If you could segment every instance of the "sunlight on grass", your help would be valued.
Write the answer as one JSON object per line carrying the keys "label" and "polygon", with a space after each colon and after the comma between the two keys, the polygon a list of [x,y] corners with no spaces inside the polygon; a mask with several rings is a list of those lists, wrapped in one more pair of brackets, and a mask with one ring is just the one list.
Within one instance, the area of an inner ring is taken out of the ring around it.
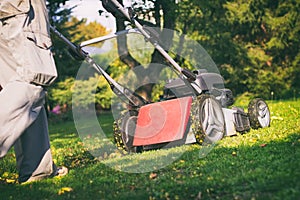
{"label": "sunlight on grass", "polygon": [[[65,177],[45,180],[40,182],[21,186],[15,184],[16,177],[15,158],[12,150],[0,163],[0,182],[1,198],[8,199],[12,196],[16,198],[41,199],[297,199],[300,195],[300,186],[299,182],[300,174],[300,101],[288,101],[284,102],[269,102],[272,119],[271,126],[264,129],[252,130],[247,133],[225,138],[218,142],[215,147],[211,149],[195,144],[159,150],[154,150],[136,154],[129,154],[119,150],[112,146],[112,134],[108,134],[106,138],[102,138],[96,135],[86,135],[89,140],[83,141],[79,138],[73,122],[69,122],[50,124],[51,141],[53,156],[58,164],[68,166],[71,172]],[[101,113],[100,120],[106,132],[112,133],[112,116],[108,113]],[[99,148],[107,149],[95,158],[89,150],[93,149],[97,152]],[[211,151],[205,156],[201,156],[204,150]],[[87,128],[94,125],[86,123]],[[133,172],[134,168],[136,173],[126,173],[126,171]]]}

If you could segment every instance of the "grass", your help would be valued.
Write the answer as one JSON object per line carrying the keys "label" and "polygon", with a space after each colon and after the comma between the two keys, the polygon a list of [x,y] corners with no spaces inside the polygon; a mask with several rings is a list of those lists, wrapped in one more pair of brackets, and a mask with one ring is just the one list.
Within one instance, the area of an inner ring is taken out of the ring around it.
{"label": "grass", "polygon": [[[102,148],[97,137],[89,137],[90,132],[86,134],[87,138],[91,138],[94,143],[84,142],[86,138],[79,137],[72,121],[50,124],[50,135],[53,155],[57,164],[68,166],[71,172],[65,177],[49,179],[34,183],[22,185],[15,183],[17,177],[15,166],[14,155],[12,151],[0,162],[0,185],[1,199],[238,199],[300,199],[300,101],[288,101],[284,102],[269,102],[272,118],[271,126],[265,129],[253,130],[245,134],[232,137],[227,137],[220,141],[214,148],[210,149],[196,145],[186,145],[168,149],[144,152],[140,154],[127,154],[115,152],[109,149],[106,153],[99,155],[100,159],[96,159],[86,150],[96,144],[96,148]],[[108,114],[101,114],[99,120],[102,128],[107,132],[111,133],[112,117]],[[142,173],[126,173],[132,169],[139,169]],[[211,151],[205,156],[201,155],[206,150]],[[86,123],[87,128],[94,125]],[[167,159],[168,163],[164,163]]]}

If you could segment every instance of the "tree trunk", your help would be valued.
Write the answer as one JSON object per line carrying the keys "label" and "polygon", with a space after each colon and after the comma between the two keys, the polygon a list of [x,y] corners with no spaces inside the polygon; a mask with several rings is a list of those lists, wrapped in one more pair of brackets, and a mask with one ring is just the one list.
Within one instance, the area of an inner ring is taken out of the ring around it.
{"label": "tree trunk", "polygon": [[[150,64],[148,68],[146,68],[139,63],[136,59],[134,59],[128,50],[126,34],[117,38],[118,51],[121,61],[127,65],[132,69],[138,66],[144,70],[144,73],[137,75],[137,80],[142,83],[142,87],[138,88],[136,92],[138,93],[146,99],[151,101],[152,97],[152,92],[153,88],[158,81],[163,65],[152,65]],[[156,22],[155,26],[156,25],[159,29],[160,35],[159,39],[164,42],[163,47],[168,50],[172,43],[173,35],[170,35],[170,31],[166,32],[163,28],[174,30],[175,24],[175,15],[176,5],[174,0],[164,0],[160,1],[155,1],[154,17]],[[118,12],[114,10],[110,7],[106,5],[103,0],[104,8],[108,8],[106,10],[112,13],[116,19],[117,32],[125,29],[125,20]],[[151,63],[159,64],[166,64],[165,59],[157,50],[154,50],[151,57]],[[160,15],[161,9],[163,12],[163,16]],[[163,21],[163,24],[160,22]],[[141,70],[138,71],[141,73]],[[161,20],[162,16],[163,20]]]}

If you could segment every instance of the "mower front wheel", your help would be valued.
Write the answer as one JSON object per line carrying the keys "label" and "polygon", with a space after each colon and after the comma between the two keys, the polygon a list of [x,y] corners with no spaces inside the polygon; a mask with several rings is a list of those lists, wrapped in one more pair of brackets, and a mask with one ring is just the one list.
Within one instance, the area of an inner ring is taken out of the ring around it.
{"label": "mower front wheel", "polygon": [[214,96],[204,94],[197,97],[197,99],[193,102],[192,109],[192,117],[191,115],[192,123],[192,130],[196,138],[196,141],[201,144],[204,142],[207,143],[212,143],[216,142],[220,140],[224,137],[226,129],[225,128],[225,120],[222,108],[220,104]]}

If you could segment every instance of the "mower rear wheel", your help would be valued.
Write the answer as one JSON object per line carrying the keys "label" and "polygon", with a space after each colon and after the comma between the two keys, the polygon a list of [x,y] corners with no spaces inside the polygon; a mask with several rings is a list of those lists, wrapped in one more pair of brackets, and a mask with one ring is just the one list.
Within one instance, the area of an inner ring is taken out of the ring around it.
{"label": "mower rear wheel", "polygon": [[197,97],[197,99],[193,102],[192,109],[192,117],[191,115],[192,123],[192,130],[195,135],[197,142],[201,144],[204,142],[207,143],[212,143],[216,142],[220,140],[224,137],[226,129],[225,128],[225,120],[222,108],[219,102],[215,98],[214,96],[204,94]]}
{"label": "mower rear wheel", "polygon": [[260,128],[269,127],[270,125],[270,112],[267,104],[264,100],[260,98],[256,98],[251,101],[250,102],[248,106],[248,112],[250,123],[251,128],[256,129]]}
{"label": "mower rear wheel", "polygon": [[133,147],[133,140],[136,126],[138,111],[134,110],[129,110],[120,116],[118,120],[115,121],[113,126],[114,134],[114,139],[118,148],[123,149],[129,152],[137,152],[137,147]]}

